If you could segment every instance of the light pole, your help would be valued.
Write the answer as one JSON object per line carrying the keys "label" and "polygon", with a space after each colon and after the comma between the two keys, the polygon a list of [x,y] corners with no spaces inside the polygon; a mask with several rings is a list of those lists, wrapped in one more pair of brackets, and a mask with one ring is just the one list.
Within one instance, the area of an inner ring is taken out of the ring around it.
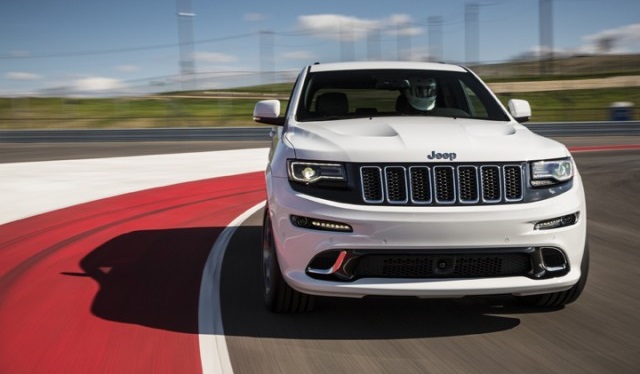
{"label": "light pole", "polygon": [[465,39],[466,55],[465,57],[467,65],[473,65],[479,62],[479,3],[465,3]]}
{"label": "light pole", "polygon": [[274,32],[270,31],[259,31],[260,39],[260,53],[261,75],[261,85],[270,84],[275,82],[275,68],[274,45]]}
{"label": "light pole", "polygon": [[191,4],[190,0],[177,0],[177,8],[178,26],[179,40],[180,58],[179,63],[181,74],[181,86],[182,90],[197,89],[197,83],[195,75],[194,49],[193,36],[193,19],[196,14],[191,12]]}
{"label": "light pole", "polygon": [[552,0],[540,0],[539,5],[540,49],[540,53],[539,57],[540,61],[540,72],[544,75],[553,73],[553,30],[552,7]]}
{"label": "light pole", "polygon": [[443,20],[441,16],[433,16],[428,18],[428,36],[429,48],[428,52],[430,61],[443,61],[443,41],[442,30]]}

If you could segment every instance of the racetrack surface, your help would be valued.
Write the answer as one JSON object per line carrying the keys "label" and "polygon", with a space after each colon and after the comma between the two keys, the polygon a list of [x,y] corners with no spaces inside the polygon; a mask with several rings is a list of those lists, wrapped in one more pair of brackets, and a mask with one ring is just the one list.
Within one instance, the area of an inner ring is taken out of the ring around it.
{"label": "racetrack surface", "polygon": [[222,293],[223,320],[234,373],[560,373],[637,373],[640,366],[640,274],[639,227],[640,151],[623,151],[600,153],[579,153],[575,156],[585,184],[588,202],[588,225],[591,254],[590,278],[583,296],[575,303],[557,311],[519,307],[508,297],[429,300],[382,298],[357,300],[332,298],[320,299],[315,312],[301,315],[275,315],[265,311],[260,294],[260,253],[254,249],[260,246],[261,217],[257,214],[251,219],[228,249],[223,268]]}
{"label": "racetrack surface", "polygon": [[[430,300],[376,298],[359,300],[326,298],[319,301],[316,312],[300,315],[275,315],[265,311],[260,294],[260,238],[261,210],[252,215],[232,236],[221,266],[220,296],[226,345],[234,373],[349,373],[372,372],[407,373],[489,373],[512,372],[583,373],[635,373],[640,365],[640,290],[639,221],[640,151],[632,149],[609,152],[576,152],[575,157],[583,177],[587,194],[591,264],[590,278],[582,298],[563,309],[544,311],[516,306],[509,297]],[[198,284],[206,258],[219,234],[234,218],[264,199],[261,172],[232,175],[112,196],[0,225],[0,373],[169,372],[201,372],[198,349]],[[629,143],[629,139],[593,139],[589,142],[571,138],[566,143],[576,146]]]}

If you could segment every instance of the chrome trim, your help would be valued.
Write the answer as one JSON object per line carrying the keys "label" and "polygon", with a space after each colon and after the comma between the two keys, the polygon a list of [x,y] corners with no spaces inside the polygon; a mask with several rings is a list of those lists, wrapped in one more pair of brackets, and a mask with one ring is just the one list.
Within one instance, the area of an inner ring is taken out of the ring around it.
{"label": "chrome trim", "polygon": [[[532,264],[531,277],[535,279],[541,279],[562,276],[566,274],[569,270],[569,265],[566,254],[560,249],[556,247],[538,247],[532,248],[531,256]],[[564,266],[547,267],[544,261],[544,256],[543,251],[545,248],[557,251],[564,257]]]}
{"label": "chrome trim", "polygon": [[339,254],[336,260],[332,266],[328,269],[316,269],[309,267],[307,268],[307,272],[312,273],[310,274],[325,275],[330,275],[336,273],[342,266],[347,254],[347,250],[342,250]]}
{"label": "chrome trim", "polygon": [[[553,272],[563,271],[567,269],[568,265],[568,261],[565,253],[561,249],[554,247],[540,247],[540,249],[543,267],[544,267],[546,271]],[[562,256],[564,260],[564,264],[561,266],[547,266],[547,265],[544,261],[544,252],[543,254],[544,249],[551,249],[557,252]]]}

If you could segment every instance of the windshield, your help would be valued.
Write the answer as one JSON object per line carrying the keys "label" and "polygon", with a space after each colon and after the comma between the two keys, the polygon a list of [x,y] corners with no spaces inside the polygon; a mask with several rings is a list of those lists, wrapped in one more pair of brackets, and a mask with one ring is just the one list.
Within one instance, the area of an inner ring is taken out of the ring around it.
{"label": "windshield", "polygon": [[432,116],[458,118],[469,118],[499,121],[508,121],[509,119],[502,109],[487,90],[473,74],[466,72],[434,71],[423,70],[352,70],[309,73],[297,110],[296,119],[301,122],[387,116]]}

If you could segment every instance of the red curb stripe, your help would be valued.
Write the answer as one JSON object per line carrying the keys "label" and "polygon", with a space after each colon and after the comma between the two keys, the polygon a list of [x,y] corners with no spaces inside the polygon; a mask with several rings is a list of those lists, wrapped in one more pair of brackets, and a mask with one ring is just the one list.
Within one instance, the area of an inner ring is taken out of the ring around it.
{"label": "red curb stripe", "polygon": [[180,184],[122,195],[75,206],[9,223],[0,226],[0,373],[84,373],[103,372],[126,373],[201,373],[197,314],[200,282],[206,259],[218,235],[236,217],[265,199],[263,172]]}

